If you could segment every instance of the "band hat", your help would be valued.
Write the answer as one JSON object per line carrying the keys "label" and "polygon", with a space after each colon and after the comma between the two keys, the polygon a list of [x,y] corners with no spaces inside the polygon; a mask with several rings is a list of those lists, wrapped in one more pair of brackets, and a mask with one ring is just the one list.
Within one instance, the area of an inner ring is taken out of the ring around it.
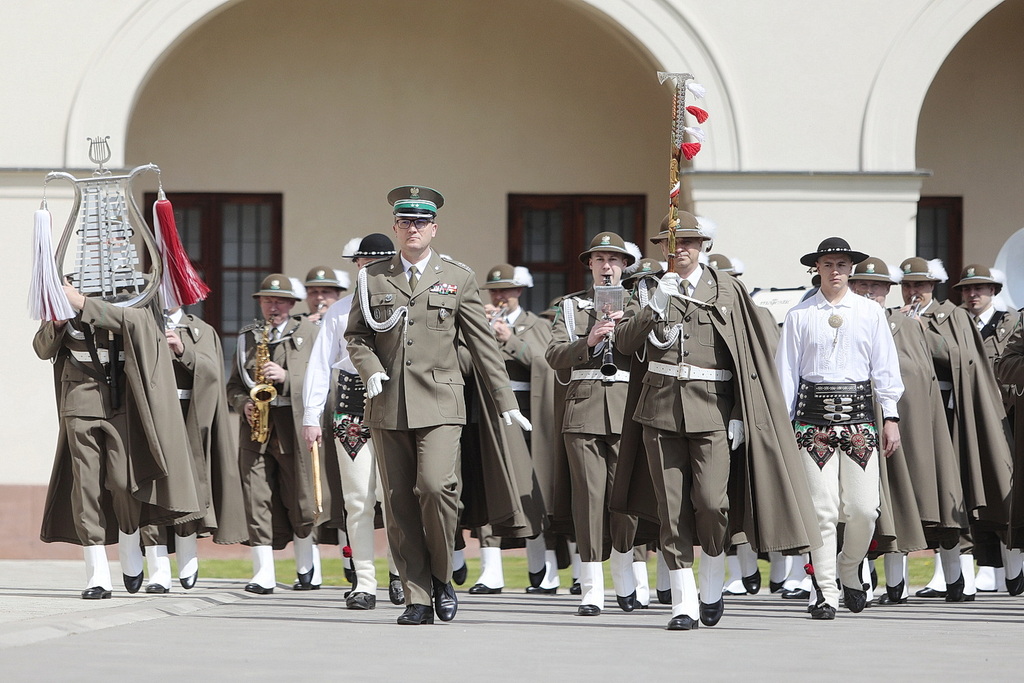
{"label": "band hat", "polygon": [[716,269],[717,271],[731,274],[735,276],[741,276],[745,269],[744,264],[738,259],[730,259],[724,255],[720,254],[712,254],[708,256],[708,265]]}
{"label": "band hat", "polygon": [[[677,211],[676,237],[697,237],[703,240],[713,240],[715,236],[716,226],[709,221],[702,222],[694,215],[684,211]],[[658,235],[650,238],[650,242],[656,244],[669,238],[669,222],[670,216],[666,215],[663,219]]]}
{"label": "band hat", "polygon": [[627,266],[631,266],[638,260],[636,255],[628,249],[625,242],[621,236],[612,232],[602,232],[595,236],[592,241],[589,249],[581,253],[578,258],[584,265],[588,265],[590,254],[597,251],[619,253],[626,257],[627,262]]}
{"label": "band hat", "polygon": [[387,235],[380,233],[372,233],[360,238],[354,238],[347,243],[343,251],[342,258],[354,260],[358,258],[385,258],[394,256],[396,252],[393,242]]}
{"label": "band hat", "polygon": [[396,217],[415,218],[436,216],[437,212],[444,204],[444,197],[437,191],[427,187],[419,186],[400,186],[390,191],[387,196],[387,200],[393,207],[393,212]]}
{"label": "band hat", "polygon": [[814,267],[817,261],[821,256],[840,253],[846,253],[850,255],[854,264],[860,263],[869,257],[867,254],[853,250],[845,239],[838,237],[831,237],[825,239],[820,243],[816,252],[806,254],[800,259],[800,263],[808,267]]}
{"label": "band hat", "polygon": [[621,281],[623,285],[627,285],[632,282],[641,278],[649,276],[659,278],[665,274],[666,264],[654,258],[643,258],[638,262],[635,270],[623,277]]}
{"label": "band hat", "polygon": [[480,288],[485,289],[498,289],[529,288],[534,286],[533,277],[527,268],[520,266],[513,267],[509,264],[499,264],[489,269],[485,283]]}
{"label": "band hat", "polygon": [[316,266],[308,272],[303,285],[307,287],[313,286],[330,287],[346,290],[350,287],[350,279],[347,273],[324,266]]}
{"label": "band hat", "polygon": [[978,284],[991,284],[995,286],[995,295],[1000,292],[1005,282],[1005,276],[1000,270],[992,269],[980,264],[970,264],[963,269],[960,281],[952,286],[955,288]]}
{"label": "band hat", "polygon": [[259,291],[252,294],[253,298],[257,298],[263,296],[269,296],[302,300],[305,298],[304,293],[301,297],[296,293],[297,285],[301,288],[301,283],[282,274],[278,273],[268,275],[262,282]]}
{"label": "band hat", "polygon": [[851,281],[874,281],[885,282],[889,284],[899,283],[902,279],[902,273],[898,267],[890,266],[880,259],[876,257],[869,257],[855,266],[855,268],[849,279]]}
{"label": "band hat", "polygon": [[930,282],[940,283],[948,281],[948,275],[940,259],[933,259],[929,261],[919,257],[912,257],[903,261],[900,265],[900,269],[903,274],[903,282]]}

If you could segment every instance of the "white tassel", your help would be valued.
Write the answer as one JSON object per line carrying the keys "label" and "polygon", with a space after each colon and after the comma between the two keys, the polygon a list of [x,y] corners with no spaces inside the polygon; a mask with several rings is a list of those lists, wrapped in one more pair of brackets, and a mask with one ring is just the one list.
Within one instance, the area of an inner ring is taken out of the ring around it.
{"label": "white tassel", "polygon": [[886,263],[890,279],[893,283],[898,284],[902,281],[904,274],[900,268],[898,264]]}
{"label": "white tassel", "polygon": [[534,287],[534,280],[532,275],[527,267],[521,266],[515,266],[513,273],[513,282],[518,286],[530,288]]}
{"label": "white tassel", "polygon": [[711,219],[701,216],[696,216],[699,226],[699,231],[701,235],[709,240],[714,240],[717,233],[717,224]]}
{"label": "white tassel", "polygon": [[623,269],[623,273],[627,275],[637,271],[639,268],[642,257],[642,253],[639,247],[635,243],[628,241],[624,241],[624,245],[627,252],[631,254],[634,258],[633,263]]}
{"label": "white tassel", "polygon": [[732,258],[733,272],[731,273],[735,276],[742,275],[745,270],[745,264],[740,259],[736,258]]}
{"label": "white tassel", "polygon": [[992,268],[990,272],[992,279],[999,283],[1003,285],[1007,285],[1007,277],[1004,271],[998,269]]}
{"label": "white tassel", "polygon": [[948,280],[948,274],[942,261],[936,258],[928,261],[928,273],[930,277],[935,278],[944,283]]}
{"label": "white tassel", "polygon": [[304,300],[307,295],[306,289],[302,282],[296,278],[292,277],[288,277],[289,281],[292,287],[292,291],[299,300]]}
{"label": "white tassel", "polygon": [[357,253],[359,246],[361,242],[361,238],[356,237],[349,240],[345,245],[342,251],[343,256]]}
{"label": "white tassel", "polygon": [[697,98],[703,99],[706,94],[706,89],[704,86],[694,82],[690,82],[686,84],[686,89]]}
{"label": "white tassel", "polygon": [[34,215],[33,262],[28,302],[30,319],[48,321],[67,320],[75,317],[76,312],[68,301],[63,289],[63,280],[57,268],[54,258],[51,240],[52,219],[48,209],[38,209]]}
{"label": "white tassel", "polygon": [[706,139],[706,135],[700,127],[684,127],[684,132],[688,134],[692,137],[699,142],[703,143]]}
{"label": "white tassel", "polygon": [[336,269],[334,269],[333,272],[338,283],[346,290],[351,288],[351,280],[349,275],[347,272]]}

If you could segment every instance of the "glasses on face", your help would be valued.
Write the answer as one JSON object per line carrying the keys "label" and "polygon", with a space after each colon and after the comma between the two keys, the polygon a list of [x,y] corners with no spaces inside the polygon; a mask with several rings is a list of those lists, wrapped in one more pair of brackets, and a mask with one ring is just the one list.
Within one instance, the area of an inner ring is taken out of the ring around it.
{"label": "glasses on face", "polygon": [[408,230],[414,228],[418,231],[422,231],[432,224],[432,220],[426,218],[414,219],[416,220],[404,219],[400,219],[396,220],[395,224],[399,229]]}

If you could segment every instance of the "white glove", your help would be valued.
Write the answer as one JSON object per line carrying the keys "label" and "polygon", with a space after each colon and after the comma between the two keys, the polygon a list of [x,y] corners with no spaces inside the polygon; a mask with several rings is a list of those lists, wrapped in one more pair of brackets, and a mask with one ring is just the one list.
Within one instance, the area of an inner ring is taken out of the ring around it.
{"label": "white glove", "polygon": [[730,441],[730,446],[731,450],[737,450],[745,441],[745,430],[743,422],[739,420],[730,420],[727,429],[727,435]]}
{"label": "white glove", "polygon": [[681,296],[679,287],[681,280],[680,276],[674,272],[669,272],[663,276],[649,301],[649,305],[658,315],[663,315],[667,308],[671,296]]}
{"label": "white glove", "polygon": [[502,413],[501,416],[507,426],[512,426],[513,419],[526,432],[532,431],[532,425],[528,419],[518,409],[514,409]]}
{"label": "white glove", "polygon": [[373,398],[381,393],[383,388],[382,386],[383,382],[389,380],[389,376],[382,372],[375,372],[366,380],[366,392],[367,398]]}

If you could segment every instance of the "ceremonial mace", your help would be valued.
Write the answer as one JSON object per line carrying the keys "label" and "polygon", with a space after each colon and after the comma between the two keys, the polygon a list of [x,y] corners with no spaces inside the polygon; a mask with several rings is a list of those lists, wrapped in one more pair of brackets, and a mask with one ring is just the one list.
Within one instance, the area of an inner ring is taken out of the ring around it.
{"label": "ceremonial mace", "polygon": [[[676,231],[679,225],[678,214],[678,198],[680,191],[679,171],[683,155],[689,160],[700,150],[700,143],[687,143],[684,136],[689,132],[694,133],[700,129],[687,129],[685,124],[686,102],[686,82],[695,78],[691,73],[668,72],[658,72],[659,83],[663,84],[670,79],[674,80],[675,90],[673,96],[673,111],[671,137],[671,157],[669,175],[670,199],[668,221],[668,237],[667,272],[675,272]],[[706,117],[706,113],[697,109],[702,114]],[[697,122],[703,122],[699,117]]]}

